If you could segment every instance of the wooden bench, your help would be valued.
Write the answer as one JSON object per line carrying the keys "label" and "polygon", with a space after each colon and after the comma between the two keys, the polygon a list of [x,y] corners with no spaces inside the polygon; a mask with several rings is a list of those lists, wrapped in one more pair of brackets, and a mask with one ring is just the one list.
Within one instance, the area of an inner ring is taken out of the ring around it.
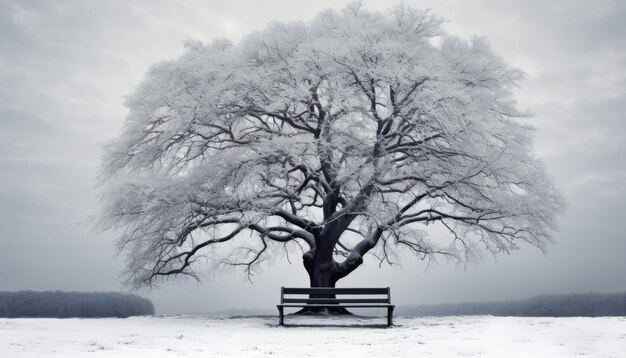
{"label": "wooden bench", "polygon": [[[392,326],[392,317],[395,306],[390,303],[390,287],[382,288],[291,288],[281,287],[281,292],[280,303],[277,307],[279,312],[279,325],[284,326],[284,308],[305,308],[309,307],[322,308],[387,308],[387,325]],[[369,297],[349,298],[337,297],[337,295],[364,296]]]}

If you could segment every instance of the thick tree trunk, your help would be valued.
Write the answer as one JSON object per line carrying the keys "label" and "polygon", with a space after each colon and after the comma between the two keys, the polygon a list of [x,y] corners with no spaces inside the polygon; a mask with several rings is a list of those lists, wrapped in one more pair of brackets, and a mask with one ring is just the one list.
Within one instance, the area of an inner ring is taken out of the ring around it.
{"label": "thick tree trunk", "polygon": [[[326,287],[333,288],[339,279],[338,270],[339,272],[338,263],[332,258],[332,250],[313,250],[306,253],[303,258],[304,265],[310,279],[310,287]],[[326,314],[337,315],[342,315],[351,314],[347,309],[339,307],[335,308],[331,307],[327,308],[314,308],[308,307],[302,309],[294,314],[301,314],[322,315]],[[323,294],[313,294],[309,298],[335,298],[335,295]]]}

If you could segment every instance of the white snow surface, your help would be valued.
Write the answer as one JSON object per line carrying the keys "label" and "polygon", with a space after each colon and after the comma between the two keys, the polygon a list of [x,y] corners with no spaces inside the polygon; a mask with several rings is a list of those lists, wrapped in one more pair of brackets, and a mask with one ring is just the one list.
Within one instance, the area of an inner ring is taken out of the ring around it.
{"label": "white snow surface", "polygon": [[626,317],[575,318],[539,318],[472,316],[430,317],[396,317],[394,327],[384,328],[385,317],[286,317],[287,327],[280,327],[275,316],[216,317],[198,316],[156,316],[121,319],[0,319],[0,357],[230,357],[494,357],[626,357]]}

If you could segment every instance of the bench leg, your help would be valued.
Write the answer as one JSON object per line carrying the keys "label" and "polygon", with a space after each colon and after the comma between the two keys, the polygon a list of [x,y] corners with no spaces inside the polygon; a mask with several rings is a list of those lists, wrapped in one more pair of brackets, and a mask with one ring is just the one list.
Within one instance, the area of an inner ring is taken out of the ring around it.
{"label": "bench leg", "polygon": [[387,324],[389,326],[393,325],[393,321],[392,320],[394,307],[388,307],[388,311]]}
{"label": "bench leg", "polygon": [[278,307],[279,313],[279,324],[280,326],[284,326],[284,320],[283,307]]}

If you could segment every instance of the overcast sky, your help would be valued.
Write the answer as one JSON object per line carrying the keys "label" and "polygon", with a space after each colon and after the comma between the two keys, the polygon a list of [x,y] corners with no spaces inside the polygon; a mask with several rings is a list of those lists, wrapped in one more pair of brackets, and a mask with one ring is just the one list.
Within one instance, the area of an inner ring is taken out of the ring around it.
{"label": "overcast sky", "polygon": [[[120,283],[125,258],[114,256],[114,233],[94,234],[84,222],[98,209],[95,180],[104,142],[119,134],[125,115],[123,96],[131,93],[151,63],[180,56],[184,39],[210,40],[222,36],[234,41],[272,21],[308,20],[325,7],[342,8],[346,1],[295,1],[291,0],[239,1],[22,1],[0,0],[0,290],[126,290]],[[459,269],[445,263],[429,267],[409,256],[401,258],[402,266],[380,268],[372,259],[341,283],[347,286],[391,286],[396,304],[518,299],[546,293],[626,291],[626,236],[623,228],[626,198],[626,1],[439,1],[404,1],[418,8],[429,8],[446,19],[445,30],[461,37],[485,36],[500,55],[529,74],[517,96],[522,106],[536,114],[532,121],[537,128],[536,149],[569,205],[547,256],[531,246],[496,259],[489,257],[479,266]],[[186,282],[168,285],[145,295],[154,301],[160,313],[216,311],[233,307],[270,309],[277,303],[280,285],[303,286],[309,281],[300,263],[276,262],[250,285],[241,273],[215,275],[200,283]],[[396,1],[367,0],[366,9],[383,11]]]}

